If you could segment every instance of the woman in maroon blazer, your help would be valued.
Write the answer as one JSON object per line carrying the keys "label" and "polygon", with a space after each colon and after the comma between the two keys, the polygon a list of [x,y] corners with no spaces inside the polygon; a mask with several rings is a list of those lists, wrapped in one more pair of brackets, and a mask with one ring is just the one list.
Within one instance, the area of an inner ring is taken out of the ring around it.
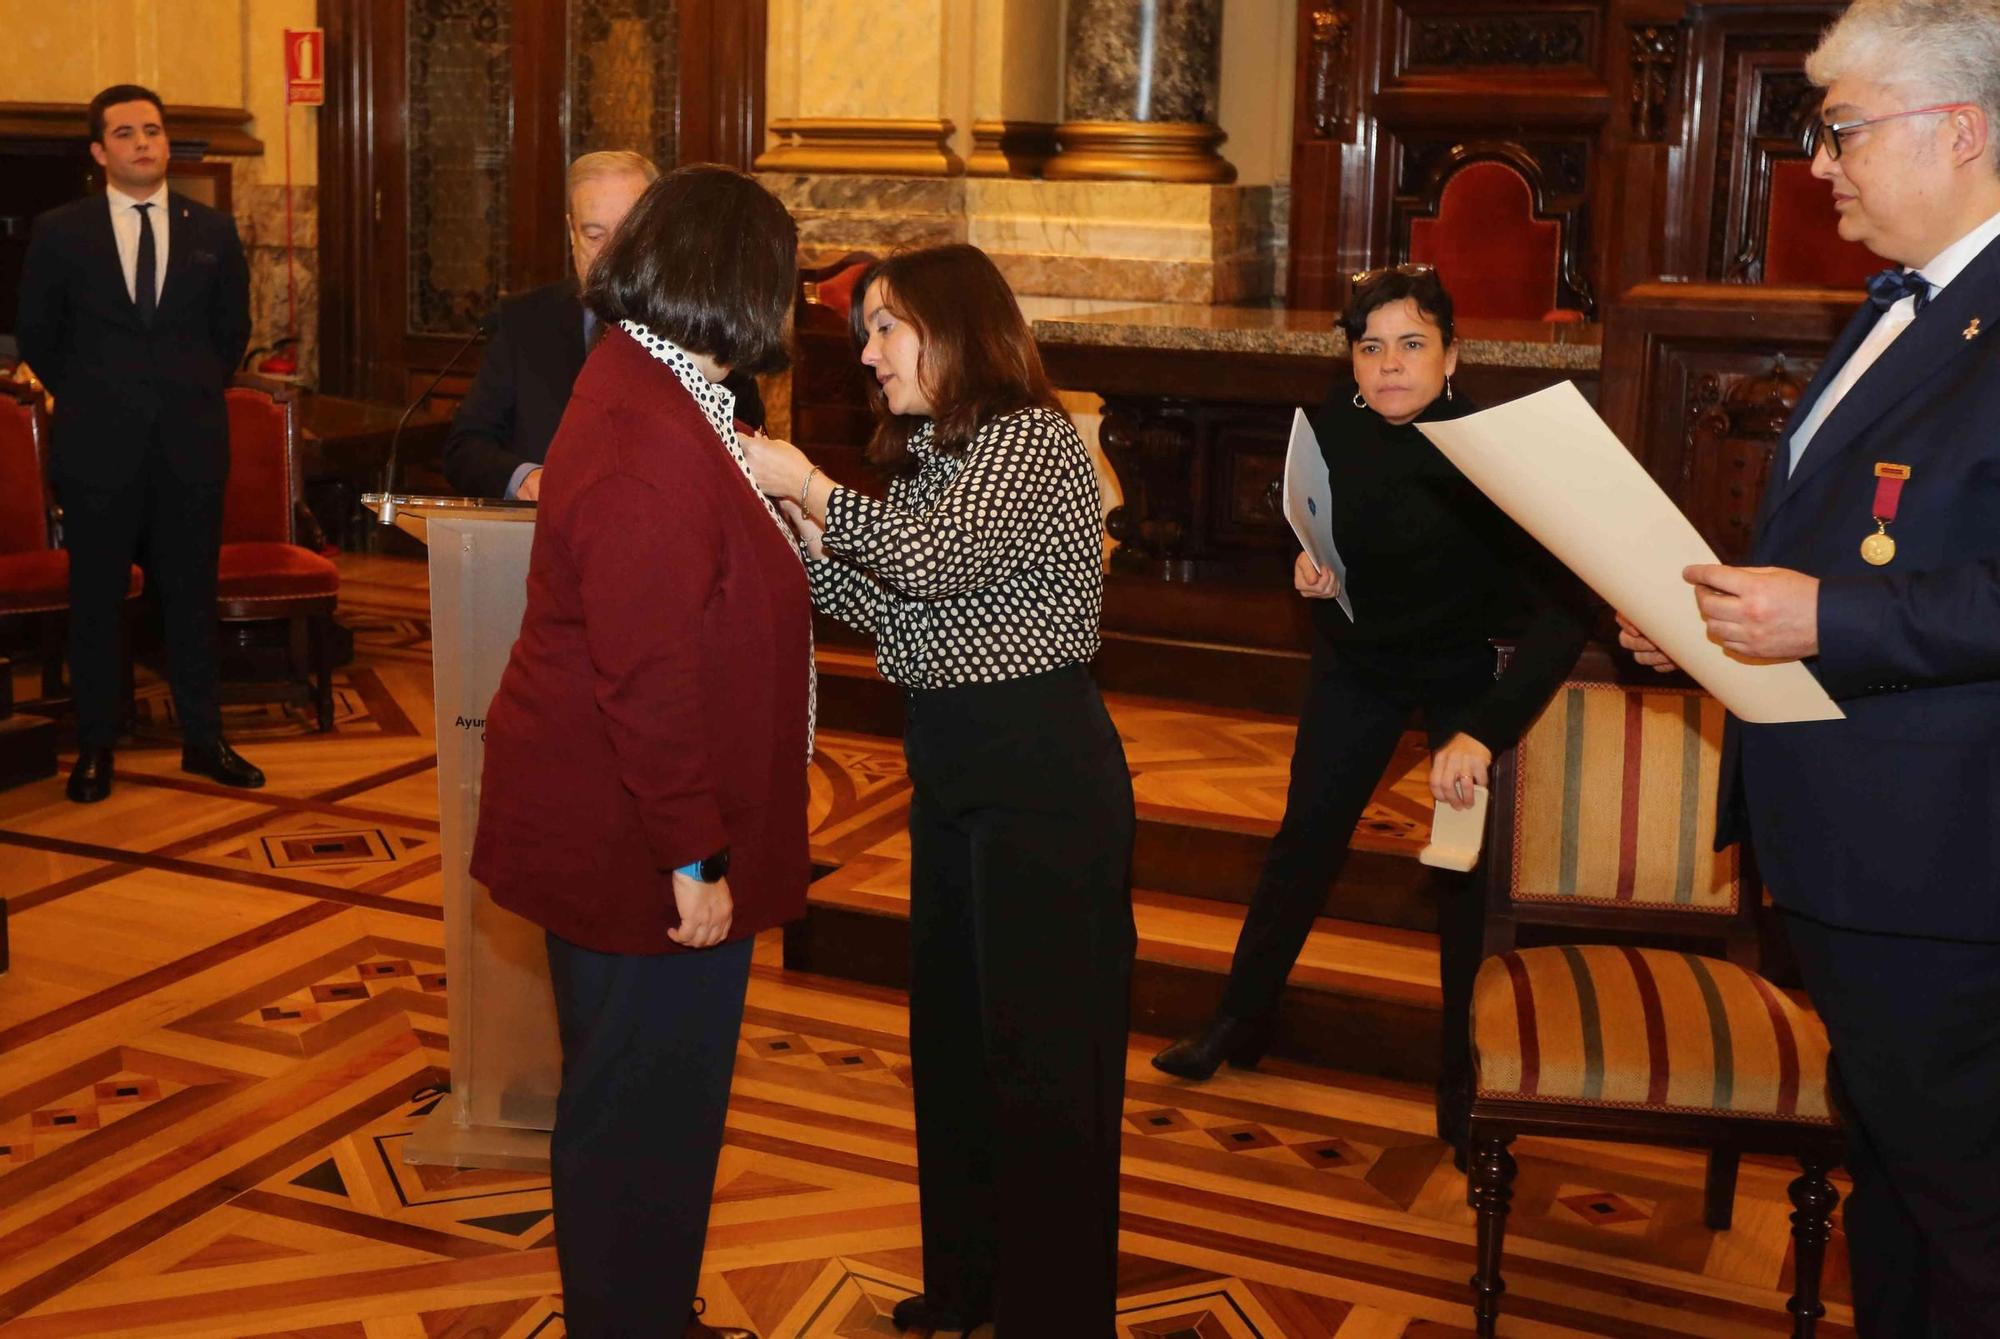
{"label": "woman in maroon blazer", "polygon": [[755,933],[802,914],[808,877],[806,813],[812,694],[809,597],[800,554],[788,528],[751,482],[736,445],[726,373],[785,366],[785,324],[795,282],[796,228],[783,206],[747,176],[707,165],[663,176],[636,204],[593,270],[585,298],[607,329],[583,370],[547,457],[521,633],[488,714],[481,810],[471,869],[501,904],[545,927],[563,1051],[563,1077],[551,1150],[557,1245],[569,1334],[587,1339],[678,1333],[747,1336],[699,1321],[696,1287]]}

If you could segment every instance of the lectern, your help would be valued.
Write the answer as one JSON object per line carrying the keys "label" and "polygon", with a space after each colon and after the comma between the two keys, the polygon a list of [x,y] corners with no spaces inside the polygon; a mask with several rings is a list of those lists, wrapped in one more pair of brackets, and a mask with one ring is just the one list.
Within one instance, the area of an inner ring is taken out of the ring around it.
{"label": "lectern", "polygon": [[560,1051],[542,929],[496,905],[468,870],[478,813],[486,714],[522,622],[535,508],[531,502],[368,494],[363,505],[427,545],[434,674],[451,1090],[405,1144],[404,1158],[412,1163],[516,1169],[546,1169],[560,1074]]}

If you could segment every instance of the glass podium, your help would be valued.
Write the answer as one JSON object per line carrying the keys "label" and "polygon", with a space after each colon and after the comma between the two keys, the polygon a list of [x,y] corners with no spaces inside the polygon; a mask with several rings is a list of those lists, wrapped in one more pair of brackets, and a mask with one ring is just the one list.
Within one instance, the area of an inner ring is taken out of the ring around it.
{"label": "glass podium", "polygon": [[468,869],[478,812],[485,716],[519,630],[536,508],[531,502],[368,493],[361,501],[371,512],[427,545],[434,675],[451,1090],[405,1143],[404,1160],[415,1164],[545,1170],[560,1075],[560,1051],[542,929],[496,905]]}

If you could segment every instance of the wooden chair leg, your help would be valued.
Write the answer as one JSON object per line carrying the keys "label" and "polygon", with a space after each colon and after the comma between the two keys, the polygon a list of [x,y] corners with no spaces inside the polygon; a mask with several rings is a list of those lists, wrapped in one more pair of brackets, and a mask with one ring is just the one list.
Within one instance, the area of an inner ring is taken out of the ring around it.
{"label": "wooden chair leg", "polygon": [[1731,1148],[1718,1147],[1709,1149],[1704,1204],[1705,1224],[1713,1231],[1727,1231],[1731,1227],[1740,1153]]}
{"label": "wooden chair leg", "polygon": [[330,615],[322,613],[311,616],[308,622],[308,630],[318,728],[322,734],[333,730],[332,662]]}
{"label": "wooden chair leg", "polygon": [[1472,1204],[1477,1217],[1476,1272],[1472,1279],[1477,1334],[1483,1339],[1492,1339],[1496,1332],[1500,1299],[1505,1287],[1500,1271],[1506,1221],[1510,1206],[1516,1163],[1508,1151],[1513,1135],[1493,1135],[1475,1126],[1471,1138],[1472,1152],[1469,1177],[1472,1190]]}
{"label": "wooden chair leg", "polygon": [[1820,1296],[1825,1251],[1830,1235],[1832,1214],[1840,1196],[1826,1176],[1834,1160],[1823,1153],[1801,1155],[1802,1174],[1789,1185],[1789,1196],[1796,1211],[1791,1216],[1795,1246],[1795,1292],[1786,1305],[1793,1318],[1792,1339],[1813,1339],[1817,1321],[1825,1312]]}

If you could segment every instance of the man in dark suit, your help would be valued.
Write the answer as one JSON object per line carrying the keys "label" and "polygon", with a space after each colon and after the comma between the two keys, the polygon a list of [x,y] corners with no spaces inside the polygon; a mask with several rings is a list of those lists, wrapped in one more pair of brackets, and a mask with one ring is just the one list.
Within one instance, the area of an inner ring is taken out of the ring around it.
{"label": "man in dark suit", "polygon": [[[569,166],[567,224],[575,275],[506,299],[499,308],[497,331],[484,350],[474,382],[459,407],[444,448],[443,466],[451,486],[466,495],[534,500],[539,498],[543,462],[585,358],[599,334],[595,316],[581,304],[580,292],[591,265],[632,205],[660,173],[651,160],[630,151],[601,151],[582,155]],[[764,416],[753,375],[732,372],[724,384],[736,395],[737,418],[761,428]]]}
{"label": "man in dark suit", "polygon": [[[1748,836],[1828,1032],[1851,1135],[1847,1231],[1859,1332],[1867,1339],[2000,1337],[2000,96],[2000,0],[1856,0],[1806,66],[1827,93],[1813,140],[1815,174],[1830,183],[1842,233],[1890,261],[1799,404],[1772,464],[1750,566],[1687,569],[1712,638],[1741,656],[1804,660],[1846,713],[1842,722],[1732,726],[1726,739],[1718,842]],[[1647,663],[1663,663],[1650,641],[1629,626],[1622,639]]]}
{"label": "man in dark suit", "polygon": [[232,219],[166,188],[169,145],[158,97],[142,87],[120,84],[102,91],[89,106],[90,152],[106,174],[108,191],[53,210],[36,219],[22,273],[17,330],[21,353],[56,397],[52,434],[54,470],[70,564],[69,660],[78,720],[79,755],[66,791],[74,802],[96,802],[110,792],[121,705],[120,611],[132,562],[144,543],[148,576],[161,598],[171,689],[183,731],[182,769],[234,787],[261,787],[264,775],[223,743],[217,694],[216,589],[225,478],[230,464],[224,392],[250,335],[247,264]]}

